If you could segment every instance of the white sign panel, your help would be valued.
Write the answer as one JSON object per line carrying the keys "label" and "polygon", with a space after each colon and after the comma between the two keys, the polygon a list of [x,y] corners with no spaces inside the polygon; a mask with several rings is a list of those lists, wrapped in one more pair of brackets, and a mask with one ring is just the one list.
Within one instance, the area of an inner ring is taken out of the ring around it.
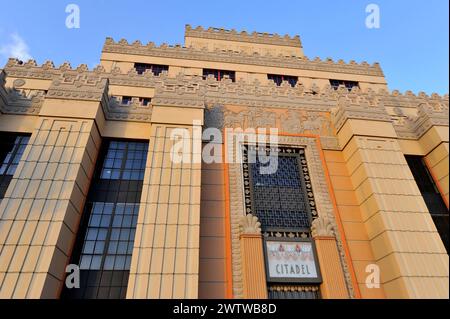
{"label": "white sign panel", "polygon": [[316,279],[318,276],[314,255],[314,250],[311,242],[271,241],[266,241],[266,245],[269,276],[271,278],[302,279]]}

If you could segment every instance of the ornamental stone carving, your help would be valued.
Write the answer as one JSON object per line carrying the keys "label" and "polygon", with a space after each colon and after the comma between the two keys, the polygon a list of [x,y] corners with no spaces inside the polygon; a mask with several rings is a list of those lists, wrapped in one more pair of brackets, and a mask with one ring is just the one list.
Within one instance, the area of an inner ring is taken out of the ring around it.
{"label": "ornamental stone carving", "polygon": [[259,222],[257,217],[251,214],[249,214],[240,217],[239,226],[241,235],[244,234],[255,234],[260,235],[261,233],[261,223]]}
{"label": "ornamental stone carving", "polygon": [[326,216],[321,216],[313,220],[311,227],[311,232],[313,237],[335,237],[335,228],[334,224],[332,220]]}
{"label": "ornamental stone carving", "polygon": [[[324,145],[332,145],[333,150],[338,146],[333,139],[334,128],[339,129],[347,118],[368,119],[392,122],[399,137],[409,139],[418,139],[432,125],[448,125],[448,95],[440,96],[436,94],[429,96],[422,92],[416,95],[411,92],[401,93],[397,91],[389,93],[385,90],[376,91],[354,87],[349,93],[348,88],[340,87],[336,90],[329,85],[321,88],[314,82],[307,88],[299,82],[294,88],[289,85],[277,86],[273,83],[263,85],[256,80],[252,82],[240,80],[233,82],[229,80],[218,81],[212,77],[204,79],[200,76],[180,73],[174,77],[170,77],[164,71],[157,76],[148,71],[138,75],[134,69],[126,70],[114,69],[107,73],[102,65],[91,71],[84,64],[73,69],[68,62],[56,68],[50,60],[39,66],[32,60],[24,63],[16,59],[10,59],[4,69],[5,76],[13,78],[13,86],[26,89],[28,79],[50,80],[54,82],[47,95],[44,91],[34,95],[43,95],[42,99],[34,98],[17,99],[16,93],[8,88],[3,88],[2,112],[39,114],[39,106],[44,98],[98,98],[99,94],[91,82],[108,80],[110,85],[157,89],[148,108],[142,108],[131,105],[119,105],[112,99],[106,97],[104,108],[106,118],[113,120],[126,120],[150,122],[152,105],[165,103],[176,106],[206,107],[205,117],[206,125],[219,128],[228,127],[278,127],[282,132],[295,133],[307,132],[311,134],[320,135]],[[139,44],[130,45],[125,41],[116,44],[111,40],[106,43],[123,47],[131,46],[131,50],[143,47]],[[160,47],[164,51],[182,51],[181,48]],[[228,109],[230,105],[243,108]],[[327,60],[326,65],[333,64]],[[328,115],[333,111],[332,118]]]}

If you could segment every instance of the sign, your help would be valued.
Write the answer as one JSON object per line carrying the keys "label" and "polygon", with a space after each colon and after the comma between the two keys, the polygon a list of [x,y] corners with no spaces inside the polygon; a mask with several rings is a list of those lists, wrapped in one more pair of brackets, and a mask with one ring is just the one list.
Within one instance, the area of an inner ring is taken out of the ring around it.
{"label": "sign", "polygon": [[272,282],[304,282],[306,283],[321,282],[319,271],[315,254],[315,250],[312,241],[279,241],[265,240],[267,265],[268,280]]}

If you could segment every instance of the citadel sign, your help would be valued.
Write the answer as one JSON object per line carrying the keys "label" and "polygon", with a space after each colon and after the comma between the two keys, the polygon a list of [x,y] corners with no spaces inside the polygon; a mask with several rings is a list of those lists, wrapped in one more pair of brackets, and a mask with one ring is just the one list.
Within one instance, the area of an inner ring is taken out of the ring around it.
{"label": "citadel sign", "polygon": [[293,282],[316,283],[320,283],[321,281],[320,272],[318,268],[313,243],[309,241],[277,241],[267,240],[265,243],[267,267],[268,281],[273,282]]}

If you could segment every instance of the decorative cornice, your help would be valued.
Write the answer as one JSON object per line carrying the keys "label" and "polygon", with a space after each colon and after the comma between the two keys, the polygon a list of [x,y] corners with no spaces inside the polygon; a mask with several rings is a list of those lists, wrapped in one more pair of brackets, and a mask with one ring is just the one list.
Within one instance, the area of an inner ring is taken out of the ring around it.
{"label": "decorative cornice", "polygon": [[[0,109],[1,113],[16,114],[39,114],[40,109],[44,100],[45,92],[41,90],[32,90],[27,94],[15,88],[18,83],[12,88],[5,88],[6,79],[6,75],[3,70],[0,74]],[[19,87],[22,85],[18,85]]]}
{"label": "decorative cornice", "polygon": [[249,33],[245,31],[238,32],[234,29],[229,30],[221,28],[215,28],[211,27],[206,29],[200,26],[193,28],[188,23],[185,27],[185,37],[191,37],[209,39],[223,40],[227,41],[244,42],[273,45],[295,47],[300,48],[302,47],[299,35],[292,37],[288,35],[281,36],[277,34],[255,32]]}
{"label": "decorative cornice", "polygon": [[107,97],[108,91],[108,79],[99,77],[92,73],[86,73],[88,72],[76,75],[68,73],[63,73],[57,78],[53,80],[49,88],[46,98],[49,99],[60,99],[77,100],[96,101],[100,102],[105,99],[105,94]]}
{"label": "decorative cornice", "polygon": [[[16,113],[39,113],[39,106],[46,92],[35,90],[23,90],[28,79],[36,79],[54,81],[61,81],[61,78],[84,79],[94,78],[98,79],[107,79],[111,85],[149,88],[155,89],[155,95],[150,105],[143,107],[136,104],[124,105],[109,97],[104,109],[107,119],[125,120],[149,122],[151,117],[152,105],[167,105],[187,107],[207,108],[206,116],[214,115],[210,111],[225,105],[233,105],[249,107],[249,116],[253,116],[256,121],[259,115],[263,124],[274,120],[261,113],[261,109],[285,109],[295,111],[307,111],[315,113],[334,111],[335,128],[339,129],[348,117],[393,122],[399,137],[417,139],[430,124],[448,125],[448,95],[440,96],[436,94],[429,96],[422,92],[416,95],[409,91],[402,94],[397,91],[388,92],[384,90],[374,91],[370,89],[363,91],[356,87],[350,92],[342,86],[337,91],[328,85],[320,89],[315,83],[308,87],[299,82],[294,88],[284,82],[280,87],[274,84],[262,85],[257,80],[252,83],[239,80],[233,82],[228,79],[217,81],[212,77],[205,79],[199,76],[179,74],[175,77],[169,77],[165,71],[157,76],[148,71],[138,75],[134,69],[124,73],[118,67],[107,73],[101,65],[89,71],[86,64],[73,68],[67,62],[56,68],[50,60],[39,67],[34,60],[23,63],[16,59],[10,59],[4,70],[6,76],[14,78],[13,85],[14,89],[3,89],[3,96],[10,96],[7,109],[4,98],[2,111]],[[297,132],[298,123],[289,117],[281,120],[285,127],[280,128],[287,132]],[[71,93],[88,98],[92,92],[78,88],[72,83],[73,89],[67,88],[66,93],[71,96],[67,90],[75,90]],[[329,146],[337,147],[336,140],[329,139],[320,139]],[[430,105],[430,112],[420,111],[420,105]],[[57,91],[53,88],[47,98],[56,98]],[[229,120],[238,115],[230,113]],[[436,110],[443,108],[442,114]],[[23,99],[18,98],[21,94]]]}
{"label": "decorative cornice", "polygon": [[258,220],[257,216],[251,215],[253,214],[248,214],[244,216],[241,216],[239,223],[240,231],[241,235],[250,234],[262,235],[261,234],[261,224]]}
{"label": "decorative cornice", "polygon": [[332,220],[326,216],[321,216],[313,220],[311,227],[311,231],[312,237],[335,237],[335,226]]}
{"label": "decorative cornice", "polygon": [[417,116],[407,116],[398,119],[394,125],[394,127],[399,137],[410,139],[418,139],[424,135],[432,126],[449,126],[449,106],[447,101],[435,99],[434,101],[423,103],[418,106]]}
{"label": "decorative cornice", "polygon": [[338,132],[348,119],[359,119],[377,121],[387,122],[392,123],[391,115],[387,114],[385,108],[381,105],[375,106],[370,106],[370,104],[364,103],[358,102],[360,103],[352,103],[348,97],[342,96],[338,103],[338,107],[331,110],[332,120],[335,128]]}
{"label": "decorative cornice", "polygon": [[113,53],[133,55],[139,55],[170,58],[186,60],[194,60],[216,62],[255,65],[267,67],[273,67],[290,68],[306,70],[375,76],[384,77],[383,73],[378,62],[371,65],[364,61],[360,65],[354,61],[346,63],[342,60],[335,62],[330,58],[323,60],[317,57],[311,60],[305,56],[300,57],[290,56],[275,56],[268,54],[262,55],[256,52],[250,54],[243,52],[239,52],[228,50],[218,50],[212,51],[191,47],[187,48],[180,45],[171,46],[164,44],[158,47],[152,41],[145,45],[138,41],[129,44],[127,40],[123,39],[117,42],[108,37],[105,42],[102,53]]}

